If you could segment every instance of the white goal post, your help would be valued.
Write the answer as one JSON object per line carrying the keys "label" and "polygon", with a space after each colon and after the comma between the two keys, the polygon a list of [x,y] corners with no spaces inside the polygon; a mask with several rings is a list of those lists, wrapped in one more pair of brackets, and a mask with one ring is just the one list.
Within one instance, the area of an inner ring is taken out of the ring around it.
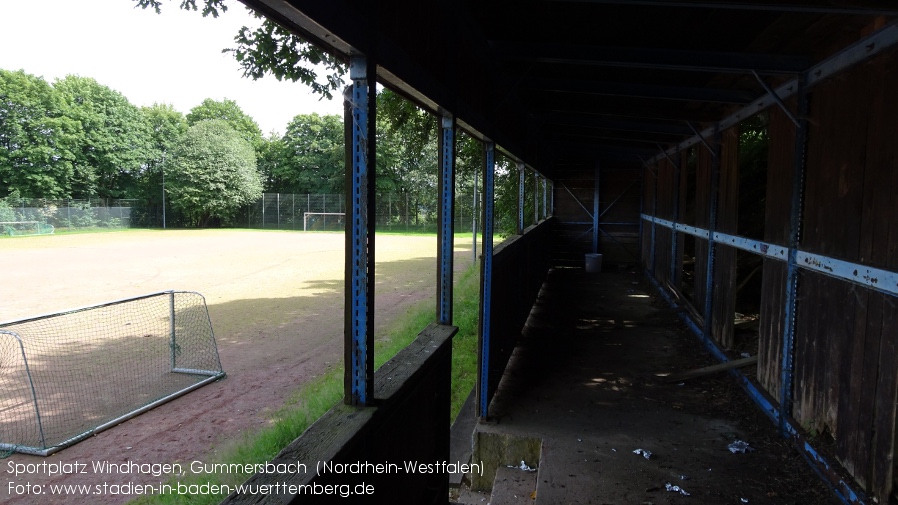
{"label": "white goal post", "polygon": [[327,216],[341,216],[345,217],[345,212],[304,212],[303,217],[303,231],[308,231],[308,226],[309,218],[315,216],[324,216],[325,224],[326,222]]}

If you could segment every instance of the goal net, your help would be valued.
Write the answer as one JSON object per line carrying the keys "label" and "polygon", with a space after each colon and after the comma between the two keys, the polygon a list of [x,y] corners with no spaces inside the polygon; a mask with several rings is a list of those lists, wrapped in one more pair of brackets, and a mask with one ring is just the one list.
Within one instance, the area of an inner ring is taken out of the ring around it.
{"label": "goal net", "polygon": [[37,221],[0,221],[0,233],[10,236],[41,235],[53,234],[55,230],[53,226],[49,224]]}
{"label": "goal net", "polygon": [[224,376],[204,298],[196,292],[166,291],[118,301],[0,324],[0,450],[46,456],[156,406]]}
{"label": "goal net", "polygon": [[345,212],[305,212],[303,216],[303,231],[313,230],[324,231],[337,231],[345,229]]}

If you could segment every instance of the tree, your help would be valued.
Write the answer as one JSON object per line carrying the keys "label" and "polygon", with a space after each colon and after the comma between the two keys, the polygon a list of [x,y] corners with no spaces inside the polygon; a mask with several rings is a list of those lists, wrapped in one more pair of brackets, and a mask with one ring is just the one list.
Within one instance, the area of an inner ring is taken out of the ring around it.
{"label": "tree", "polygon": [[257,163],[258,169],[263,178],[263,187],[265,192],[286,192],[290,191],[283,182],[278,177],[287,158],[287,148],[283,137],[273,132],[267,138],[263,138],[262,143],[257,150]]}
{"label": "tree", "polygon": [[228,220],[240,206],[253,202],[262,196],[262,179],[256,168],[256,158],[252,146],[224,120],[213,119],[199,122],[188,129],[165,164],[167,193],[170,197],[171,205],[197,226],[203,227],[208,226],[213,218]]}
{"label": "tree", "polygon": [[96,196],[107,198],[122,198],[132,191],[144,168],[150,146],[150,129],[139,109],[133,105],[120,93],[100,84],[92,78],[70,75],[55,82],[54,87],[60,94],[65,105],[64,114],[80,124],[78,135],[78,147],[73,154],[74,179],[72,185],[73,197],[84,198]]}
{"label": "tree", "polygon": [[262,135],[261,130],[255,120],[244,112],[234,100],[226,99],[219,101],[207,98],[199,105],[195,107],[187,114],[186,118],[188,125],[192,126],[202,121],[216,119],[225,121],[247,141],[252,145],[254,149],[259,147],[262,142]]}
{"label": "tree", "polygon": [[378,190],[384,192],[398,192],[409,195],[410,203],[424,215],[416,214],[411,218],[417,220],[419,216],[429,220],[434,219],[438,208],[437,197],[438,177],[437,118],[421,109],[386,88],[378,94],[377,100],[378,114],[377,136],[378,154]]}
{"label": "tree", "polygon": [[298,193],[342,193],[345,151],[344,147],[342,118],[335,115],[321,116],[315,113],[295,116],[288,125],[283,140],[283,162],[273,168],[272,180],[277,182],[279,191]]}
{"label": "tree", "polygon": [[150,145],[145,163],[145,167],[137,184],[136,191],[130,196],[144,201],[147,214],[131,217],[142,225],[148,225],[157,221],[152,216],[161,211],[163,200],[162,196],[164,175],[163,170],[165,160],[170,158],[175,148],[188,127],[185,117],[170,104],[162,104],[156,103],[149,107],[141,107],[141,111],[150,129]]}
{"label": "tree", "polygon": [[41,78],[19,71],[0,70],[0,185],[3,197],[17,191],[22,197],[55,199],[70,197],[74,135],[77,124],[62,114],[63,105],[56,90]]}

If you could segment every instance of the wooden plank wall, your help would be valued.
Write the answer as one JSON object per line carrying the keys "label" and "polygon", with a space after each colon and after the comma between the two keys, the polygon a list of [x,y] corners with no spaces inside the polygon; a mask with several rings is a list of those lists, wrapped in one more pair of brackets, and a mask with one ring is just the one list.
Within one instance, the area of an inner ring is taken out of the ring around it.
{"label": "wooden plank wall", "polygon": [[[778,108],[770,109],[770,121],[768,127],[769,149],[768,160],[765,227],[764,241],[782,246],[788,246],[789,236],[795,140],[795,127],[789,118]],[[762,273],[761,310],[760,314],[758,380],[762,387],[777,401],[781,401],[782,367],[782,354],[786,297],[787,267],[783,261],[764,259]],[[789,106],[794,108],[794,103]]]}
{"label": "wooden plank wall", "polygon": [[[737,256],[735,248],[718,243],[715,254],[712,295],[714,299],[712,310],[712,337],[725,349],[731,349],[734,345],[734,317],[736,301],[736,292]],[[718,211],[716,227],[717,231],[732,234],[737,234],[739,202],[739,175],[738,164],[739,132],[737,126],[723,132],[721,138],[721,150]]]}
{"label": "wooden plank wall", "polygon": [[[861,485],[881,501],[887,501],[892,484],[898,354],[896,348],[895,297],[882,295],[820,274],[804,272],[800,278],[798,320],[795,353],[795,394],[794,417],[804,427],[821,431],[828,430],[835,436],[837,458]],[[898,156],[898,101],[893,90],[898,89],[898,58],[894,51],[816,87],[811,94],[803,250],[894,270],[898,222],[895,218]]]}
{"label": "wooden plank wall", "polygon": [[[676,214],[672,216],[678,222],[683,222],[685,213],[687,188],[688,160],[688,150],[677,154],[674,159],[679,162],[678,187]],[[683,268],[685,237],[685,233],[677,233],[677,254],[675,260],[674,276],[671,280],[671,284],[680,290],[683,278]]]}
{"label": "wooden plank wall", "polygon": [[[697,164],[696,172],[695,215],[695,226],[704,229],[708,229],[710,224],[711,206],[711,183],[713,158],[709,150],[701,144],[696,150]],[[708,243],[706,239],[695,237],[695,250],[694,293],[692,304],[701,315],[705,305],[705,296],[707,277],[708,251]]]}
{"label": "wooden plank wall", "polygon": [[[795,340],[792,416],[812,437],[828,433],[835,438],[835,457],[871,496],[886,503],[893,488],[898,388],[898,298],[807,270],[800,270]],[[898,272],[898,92],[898,51],[890,51],[810,89],[801,250]],[[788,247],[796,137],[794,125],[780,109],[770,109],[768,165],[764,241]],[[787,271],[784,261],[764,259],[759,337],[758,383],[776,400],[780,400]],[[735,251],[721,244],[716,257],[712,313],[712,336],[725,348],[732,345],[732,315],[735,296]],[[723,136],[717,229],[736,234],[738,203],[737,131],[728,131]],[[657,216],[685,223],[686,169],[678,186],[670,162],[658,162]],[[708,229],[710,222],[712,156],[705,146],[696,146],[695,213],[694,226]],[[701,313],[706,299],[707,241],[695,238],[695,293],[691,304]],[[656,230],[655,265],[655,276],[660,281],[670,281],[670,232]],[[653,174],[646,170],[644,192],[646,214],[651,214],[650,200],[655,197]],[[679,195],[682,213],[675,217],[672,204]],[[644,236],[643,254],[649,258],[648,229]],[[796,110],[794,99],[788,105]]]}
{"label": "wooden plank wall", "polygon": [[[653,204],[655,196],[656,174],[647,168],[644,169],[643,184],[643,198],[642,213],[652,217],[654,211]],[[641,259],[643,266],[646,270],[651,271],[652,267],[652,223],[643,220],[642,247],[642,254]]]}
{"label": "wooden plank wall", "polygon": [[[673,220],[673,207],[677,189],[674,180],[674,166],[665,158],[656,164],[657,175],[658,179],[656,216],[662,219]],[[659,226],[656,230],[655,249],[655,278],[663,285],[667,283],[670,277],[671,247],[672,232],[669,228]]]}

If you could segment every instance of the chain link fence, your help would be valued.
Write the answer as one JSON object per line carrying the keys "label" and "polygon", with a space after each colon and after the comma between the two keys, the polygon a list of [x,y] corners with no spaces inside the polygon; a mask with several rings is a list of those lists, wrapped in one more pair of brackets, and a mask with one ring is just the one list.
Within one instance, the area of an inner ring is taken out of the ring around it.
{"label": "chain link fence", "polygon": [[[346,209],[345,196],[340,194],[307,194],[265,193],[261,199],[246,208],[243,221],[238,217],[235,225],[256,229],[273,229],[319,231],[339,231],[344,229]],[[375,218],[377,229],[389,231],[436,231],[438,216],[438,204],[432,201],[425,202],[407,193],[386,193],[378,195]],[[474,194],[470,193],[456,193],[455,210],[455,228],[457,232],[471,231],[479,225],[474,220]]]}
{"label": "chain link fence", "polygon": [[59,200],[12,198],[0,199],[0,233],[8,235],[29,234],[33,229],[43,234],[43,230],[94,228],[128,228],[131,224],[131,209],[136,200],[102,199],[76,200]]}

